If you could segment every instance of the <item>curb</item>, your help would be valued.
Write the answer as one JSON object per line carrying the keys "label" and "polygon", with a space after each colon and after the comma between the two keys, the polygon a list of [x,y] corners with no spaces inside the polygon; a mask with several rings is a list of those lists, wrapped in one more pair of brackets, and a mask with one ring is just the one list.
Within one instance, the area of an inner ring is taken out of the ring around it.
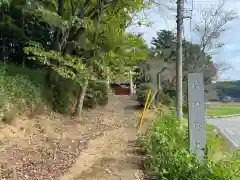
{"label": "curb", "polygon": [[240,114],[235,114],[231,115],[219,116],[207,116],[204,118],[211,119],[224,118],[231,117],[235,117],[240,116]]}
{"label": "curb", "polygon": [[216,131],[217,131],[218,135],[219,135],[223,138],[229,142],[230,147],[229,148],[231,149],[229,149],[232,153],[237,147],[238,149],[238,145],[225,133],[224,133],[223,129],[220,128],[216,126],[214,126]]}

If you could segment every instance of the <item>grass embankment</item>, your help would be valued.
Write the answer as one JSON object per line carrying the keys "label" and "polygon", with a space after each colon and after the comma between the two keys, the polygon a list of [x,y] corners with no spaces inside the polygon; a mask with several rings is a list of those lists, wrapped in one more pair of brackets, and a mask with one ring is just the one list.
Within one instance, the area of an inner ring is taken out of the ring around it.
{"label": "grass embankment", "polygon": [[[76,98],[76,93],[80,87],[75,82],[63,78],[58,76],[58,80],[55,84],[55,88],[54,91],[46,85],[45,73],[44,69],[32,69],[21,67],[17,67],[16,65],[4,64],[0,63],[0,120],[3,116],[4,121],[12,120],[14,116],[20,112],[31,111],[31,116],[41,113],[44,109],[43,106],[48,106],[52,110],[59,113],[64,114],[70,114],[72,110],[71,108],[75,102]],[[97,106],[105,106],[108,102],[108,87],[105,81],[89,81],[88,87],[84,101],[84,108],[94,108]]]}
{"label": "grass embankment", "polygon": [[16,66],[0,64],[0,111],[2,116],[4,117],[3,120],[12,119],[15,114],[25,110],[25,108],[30,108],[34,105],[39,104],[44,102],[44,87],[42,86],[44,81],[44,75],[42,71],[38,70],[33,70],[25,68],[21,68]]}
{"label": "grass embankment", "polygon": [[205,160],[201,163],[198,162],[193,154],[189,153],[188,146],[188,133],[187,128],[182,122],[178,120],[171,113],[157,118],[147,133],[139,138],[139,145],[141,152],[145,154],[146,158],[144,164],[146,174],[152,177],[154,176],[158,179],[173,180],[211,180],[240,180],[239,164],[240,158],[240,153],[230,154],[224,144],[225,142],[214,133],[212,126],[207,125],[207,144],[205,154]]}
{"label": "grass embankment", "polygon": [[207,107],[207,116],[222,116],[227,115],[240,114],[240,103],[211,103],[213,104],[208,104]]}

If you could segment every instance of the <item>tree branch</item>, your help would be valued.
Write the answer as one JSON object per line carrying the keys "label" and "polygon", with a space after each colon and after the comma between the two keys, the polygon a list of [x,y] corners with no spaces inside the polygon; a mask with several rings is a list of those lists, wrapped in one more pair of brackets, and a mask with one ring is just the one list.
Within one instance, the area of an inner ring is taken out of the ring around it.
{"label": "tree branch", "polygon": [[[201,49],[196,59],[196,63],[194,65],[190,70],[190,72],[195,72],[198,65],[199,67],[199,63],[201,59],[201,54],[206,53],[207,49],[212,49],[212,43],[220,37],[222,33],[226,31],[226,30],[225,26],[231,21],[233,21],[236,17],[236,16],[235,12],[231,10],[225,11],[224,12],[223,8],[226,2],[226,0],[223,0],[218,4],[216,10],[213,6],[208,9],[207,9],[201,13],[204,21],[204,25],[203,32],[201,32],[201,28],[198,24],[195,28],[195,31],[201,34]],[[201,71],[205,68],[204,67],[200,67],[200,71]],[[218,48],[222,46],[214,46]]]}

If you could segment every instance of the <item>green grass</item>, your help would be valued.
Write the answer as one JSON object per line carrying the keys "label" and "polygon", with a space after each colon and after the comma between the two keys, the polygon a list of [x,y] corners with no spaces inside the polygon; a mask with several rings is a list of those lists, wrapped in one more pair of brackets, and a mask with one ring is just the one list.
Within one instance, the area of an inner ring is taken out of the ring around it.
{"label": "green grass", "polygon": [[210,125],[207,125],[206,130],[207,144],[205,154],[205,159],[200,163],[196,160],[194,154],[189,153],[188,140],[188,134],[187,127],[183,121],[182,122],[175,118],[175,114],[166,114],[166,115],[157,117],[151,127],[145,135],[140,136],[138,142],[139,152],[145,154],[144,165],[144,170],[147,175],[156,179],[163,179],[170,180],[174,179],[195,180],[239,180],[240,178],[239,168],[240,150],[233,153],[228,152],[228,146],[224,140],[216,135],[214,131],[214,127]]}
{"label": "green grass", "polygon": [[230,103],[232,104],[224,103],[215,103],[211,104],[208,104],[207,107],[207,116],[220,116],[227,115],[240,114],[240,104],[238,103]]}
{"label": "green grass", "polygon": [[44,89],[43,85],[44,79],[44,74],[39,70],[33,70],[12,65],[6,65],[1,63],[0,66],[0,87],[1,85],[0,92],[0,109],[5,107],[5,106],[10,104],[14,105],[14,107],[20,110],[28,106],[41,103],[44,102],[44,97],[43,99],[44,93]]}
{"label": "green grass", "polygon": [[[208,151],[208,158],[214,162],[216,162],[224,158],[230,151],[229,146],[230,148],[229,143],[225,139],[221,137],[216,134],[214,126],[209,124],[206,124],[206,136]],[[182,126],[183,126],[186,128],[188,127],[188,123],[187,119],[182,119],[180,122]]]}
{"label": "green grass", "polygon": [[221,160],[222,159],[226,158],[227,154],[231,153],[230,152],[230,146],[228,142],[228,141],[221,137],[216,134],[214,126],[209,124],[206,124],[206,138],[207,142],[208,154],[207,152],[208,159],[214,162],[217,162]]}

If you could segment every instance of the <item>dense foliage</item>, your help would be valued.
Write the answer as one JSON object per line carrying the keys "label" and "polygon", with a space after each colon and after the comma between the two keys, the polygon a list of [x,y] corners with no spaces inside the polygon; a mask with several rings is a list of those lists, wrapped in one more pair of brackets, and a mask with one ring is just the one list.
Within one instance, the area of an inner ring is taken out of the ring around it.
{"label": "dense foliage", "polygon": [[21,73],[20,71],[17,75],[15,66],[3,66],[3,64],[1,68],[0,66],[0,86],[1,84],[0,93],[0,109],[9,103],[12,103],[19,107],[23,108],[25,106],[29,106],[35,104],[37,104],[41,102],[43,98],[40,89],[41,88],[39,84],[35,84],[31,81],[31,75],[36,76],[40,76],[40,79],[42,75],[40,71],[33,71],[26,69],[22,69],[23,72],[29,74],[30,76],[24,76],[19,73]]}
{"label": "dense foliage", "polygon": [[[91,91],[92,87],[88,88],[92,81],[99,80],[115,79],[133,66],[139,61],[145,59],[147,49],[142,37],[126,31],[126,27],[132,24],[132,14],[139,12],[144,8],[150,4],[146,1],[140,0],[121,1],[117,0],[108,1],[102,0],[86,0],[82,1],[78,0],[22,0],[18,1],[12,0],[5,0],[0,2],[0,11],[1,17],[0,26],[1,60],[5,63],[14,63],[21,67],[26,67],[38,71],[43,71],[44,79],[43,87],[48,90],[48,101],[54,109],[63,112],[67,111],[68,104],[75,94],[76,103],[75,114],[80,114],[84,100],[94,105],[96,100],[90,98]],[[106,100],[96,103],[106,104]],[[85,99],[85,96],[88,92],[90,93]],[[105,92],[105,89],[101,88]]]}
{"label": "dense foliage", "polygon": [[[5,65],[1,64],[0,69],[0,113],[1,121],[5,123],[11,123],[15,119],[17,115],[21,114],[22,112],[26,112],[26,110],[32,114],[34,110],[34,115],[42,112],[44,108],[40,109],[38,108],[43,106],[46,103],[46,97],[48,93],[43,85],[44,80],[43,77],[43,72],[39,70],[33,70],[26,68],[19,68],[13,65]],[[36,112],[36,107],[38,109]]]}
{"label": "dense foliage", "polygon": [[236,98],[240,98],[240,81],[228,81],[224,82],[217,82],[215,85],[214,83],[215,89],[217,92],[217,96],[221,98],[221,97],[230,96]]}
{"label": "dense foliage", "polygon": [[[149,50],[149,55],[147,61],[140,64],[140,69],[137,76],[135,77],[135,81],[137,88],[137,97],[141,104],[145,103],[146,97],[146,93],[149,86],[153,92],[159,90],[158,97],[158,101],[168,104],[175,99],[176,81],[176,75],[175,71],[176,61],[176,35],[172,31],[162,30],[156,33],[158,34],[152,40],[153,47]],[[216,77],[217,70],[210,56],[203,52],[201,52],[201,45],[197,44],[193,44],[185,39],[183,45],[184,52],[183,57],[183,88],[184,98],[187,102],[187,73],[195,72],[204,71],[204,81],[205,85],[211,84],[213,79]],[[159,85],[155,83],[159,79],[151,76],[159,76],[160,80],[160,88],[162,89],[158,89]]]}
{"label": "dense foliage", "polygon": [[229,155],[218,161],[214,162],[211,158],[213,153],[217,153],[219,149],[215,145],[220,148],[220,142],[212,132],[212,128],[207,127],[207,151],[205,152],[206,156],[202,163],[199,163],[195,156],[189,152],[188,147],[188,134],[187,127],[184,126],[180,120],[178,120],[172,115],[167,114],[157,119],[149,130],[146,134],[140,137],[139,142],[140,151],[146,155],[146,159],[144,162],[144,166],[147,174],[155,179],[176,180],[228,180],[236,180],[240,178],[239,167],[238,163],[239,155],[240,155],[238,150],[234,155]]}
{"label": "dense foliage", "polygon": [[151,90],[150,99],[151,97],[154,93],[156,90],[156,88],[150,83],[143,83],[141,84],[140,84],[136,91],[137,100],[139,101],[142,106],[144,106],[146,99],[148,95],[149,89]]}
{"label": "dense foliage", "polygon": [[[183,44],[183,72],[184,76],[183,78],[185,82],[187,78],[187,73],[198,72],[204,71],[204,76],[205,84],[210,84],[215,77],[217,72],[217,70],[212,60],[212,57],[206,53],[201,51],[201,47],[202,48],[200,44],[194,44],[184,39]],[[157,31],[157,36],[153,38],[152,43],[153,47],[152,50],[158,57],[166,62],[171,62],[176,63],[176,36],[172,31],[162,30],[158,32]]]}
{"label": "dense foliage", "polygon": [[103,106],[107,104],[108,102],[108,85],[103,81],[93,81],[91,82],[90,82],[87,90],[85,99],[84,100],[84,105],[87,107],[93,108],[97,106],[98,105]]}

